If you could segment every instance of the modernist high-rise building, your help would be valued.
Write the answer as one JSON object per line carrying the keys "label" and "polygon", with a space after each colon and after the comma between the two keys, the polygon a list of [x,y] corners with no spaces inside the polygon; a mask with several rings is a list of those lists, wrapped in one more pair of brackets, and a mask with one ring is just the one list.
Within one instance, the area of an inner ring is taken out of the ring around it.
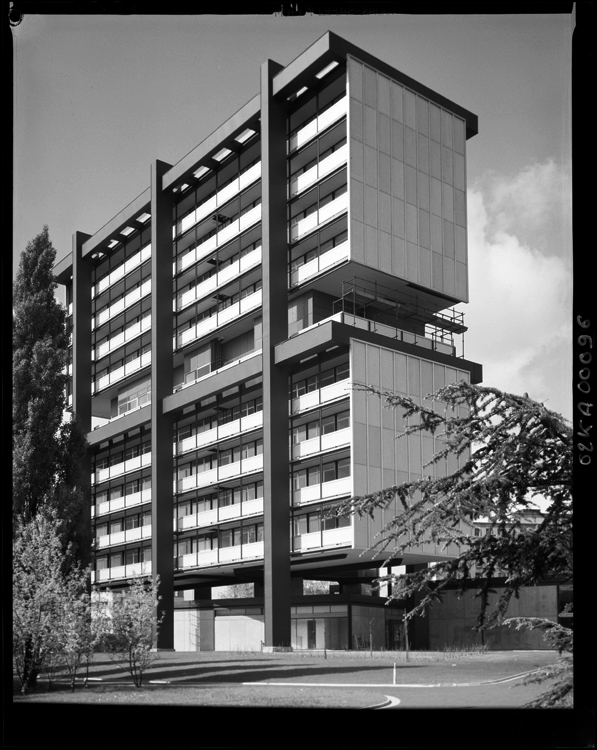
{"label": "modernist high-rise building", "polygon": [[[149,187],[93,235],[75,232],[71,254],[55,266],[55,277],[65,288],[73,323],[70,405],[89,434],[89,493],[94,542],[94,583],[116,590],[134,575],[159,574],[164,618],[158,647],[184,649],[276,648],[353,647],[374,638],[376,648],[396,641],[401,610],[369,591],[382,561],[365,552],[396,507],[373,518],[336,519],[329,512],[340,500],[429,473],[452,471],[458,460],[423,469],[439,444],[431,434],[395,440],[403,426],[400,415],[351,385],[366,382],[419,399],[449,382],[481,380],[481,366],[463,358],[463,316],[451,307],[467,300],[466,141],[477,132],[477,116],[330,32],[285,67],[269,60],[262,64],[260,92],[175,165],[154,161]],[[237,583],[253,583],[253,597],[214,601],[212,588]],[[393,565],[427,564],[443,554],[431,544]],[[332,581],[329,595],[303,596],[303,580]]]}

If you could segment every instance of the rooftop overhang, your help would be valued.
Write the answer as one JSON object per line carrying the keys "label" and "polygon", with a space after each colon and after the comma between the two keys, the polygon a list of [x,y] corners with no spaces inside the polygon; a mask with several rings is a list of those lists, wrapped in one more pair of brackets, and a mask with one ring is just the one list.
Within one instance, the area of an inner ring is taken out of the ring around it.
{"label": "rooftop overhang", "polygon": [[69,284],[72,278],[73,268],[72,252],[70,252],[54,265],[53,270],[54,279],[60,284],[65,285]]}
{"label": "rooftop overhang", "polygon": [[428,349],[423,349],[417,345],[399,341],[377,333],[357,329],[347,324],[332,320],[321,323],[295,335],[275,347],[275,361],[277,365],[293,366],[310,357],[334,347],[349,347],[352,339],[366,342],[452,367],[457,367],[470,373],[471,383],[479,383],[482,379],[482,366],[475,362]]}
{"label": "rooftop overhang", "polygon": [[83,244],[82,256],[86,257],[98,252],[110,252],[109,243],[113,240],[121,242],[126,240],[127,235],[126,231],[128,227],[133,230],[140,229],[147,225],[147,221],[140,221],[139,217],[146,215],[150,212],[151,196],[151,189],[148,188],[123,209]]}
{"label": "rooftop overhang", "polygon": [[162,190],[172,190],[183,184],[193,184],[198,181],[194,174],[201,166],[216,170],[219,166],[219,162],[213,157],[223,148],[227,148],[233,151],[239,150],[243,144],[235,139],[248,128],[259,131],[260,109],[260,95],[256,95],[169,170],[162,178]]}
{"label": "rooftop overhang", "polygon": [[478,117],[466,109],[434,91],[332,32],[327,32],[274,77],[273,95],[287,98],[301,89],[320,83],[316,75],[332,62],[344,62],[350,56],[375,69],[404,86],[464,119],[466,123],[466,138],[471,138],[478,133]]}

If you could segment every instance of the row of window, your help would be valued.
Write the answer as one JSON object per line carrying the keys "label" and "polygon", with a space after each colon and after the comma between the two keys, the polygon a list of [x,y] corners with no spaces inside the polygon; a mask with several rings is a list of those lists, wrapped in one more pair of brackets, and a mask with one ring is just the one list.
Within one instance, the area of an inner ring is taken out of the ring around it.
{"label": "row of window", "polygon": [[249,502],[263,497],[263,482],[259,481],[237,487],[220,489],[217,493],[212,493],[209,495],[198,498],[191,498],[178,503],[176,513],[178,518],[214,510],[218,507],[225,507],[236,504]]}
{"label": "row of window", "polygon": [[110,534],[115,534],[123,531],[130,530],[146,526],[151,524],[151,511],[135,514],[107,522],[100,523],[95,526],[95,536],[96,538]]}
{"label": "row of window", "polygon": [[131,565],[139,563],[151,561],[151,547],[140,547],[114,552],[108,555],[102,555],[95,558],[95,566],[96,570],[100,570],[110,568],[120,567],[124,565]]}
{"label": "row of window", "polygon": [[227,424],[263,410],[263,400],[261,396],[257,398],[228,408],[221,409],[217,415],[210,416],[198,419],[196,422],[180,427],[175,435],[175,441],[180,441],[193,436],[210,430],[222,425]]}
{"label": "row of window", "polygon": [[352,524],[350,517],[342,517],[330,516],[331,510],[329,507],[324,507],[314,511],[293,516],[292,529],[293,536],[299,536],[310,533],[348,527]]}
{"label": "row of window", "polygon": [[342,458],[342,459],[326,462],[321,465],[314,466],[297,470],[292,473],[292,485],[294,492],[304,487],[310,486],[348,477],[351,475],[350,462],[350,458]]}
{"label": "row of window", "polygon": [[290,389],[290,398],[294,399],[308,393],[340,381],[349,378],[349,363],[344,363],[335,367],[325,369],[319,373],[305,378],[300,378],[300,375],[295,376],[297,379],[292,382]]}
{"label": "row of window", "polygon": [[96,456],[95,461],[94,472],[103,469],[122,463],[126,461],[151,452],[151,441],[144,442],[135,444],[127,447],[123,450],[119,451],[103,456]]}
{"label": "row of window", "polygon": [[295,445],[307,440],[323,435],[341,430],[346,429],[350,426],[350,410],[345,410],[335,414],[327,415],[303,424],[297,426],[292,429],[292,444]]}
{"label": "row of window", "polygon": [[258,239],[232,255],[224,259],[220,259],[217,255],[209,262],[213,262],[215,267],[198,276],[191,282],[186,284],[178,290],[178,294],[182,294],[193,289],[219,272],[224,270],[260,247],[261,247],[261,239]]}
{"label": "row of window", "polygon": [[303,210],[300,211],[295,215],[291,217],[291,226],[295,225],[301,221],[324,207],[347,192],[347,185],[345,184],[335,190],[320,198]]}
{"label": "row of window", "polygon": [[126,482],[126,483],[100,490],[95,493],[95,500],[96,506],[104,502],[116,500],[120,498],[139,493],[151,489],[151,476],[146,476]]}
{"label": "row of window", "polygon": [[219,466],[223,466],[254,457],[263,453],[263,440],[259,439],[245,444],[228,449],[220,451],[216,454],[197,459],[186,463],[178,467],[177,476],[179,480],[195,474],[203,473]]}
{"label": "row of window", "polygon": [[346,241],[348,238],[348,231],[344,230],[329,240],[323,243],[317,248],[312,249],[291,261],[291,271],[294,271],[317,257],[324,254],[330,250]]}
{"label": "row of window", "polygon": [[200,552],[215,550],[219,548],[225,549],[231,547],[259,542],[263,542],[263,523],[245,524],[231,528],[223,529],[206,534],[202,534],[195,537],[189,537],[174,544],[175,555],[180,556]]}

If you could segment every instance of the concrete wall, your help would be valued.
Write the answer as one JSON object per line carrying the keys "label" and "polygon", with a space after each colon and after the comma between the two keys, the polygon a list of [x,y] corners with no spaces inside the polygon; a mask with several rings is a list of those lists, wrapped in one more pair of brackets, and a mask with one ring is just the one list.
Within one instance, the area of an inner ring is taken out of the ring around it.
{"label": "concrete wall", "polygon": [[[354,494],[365,494],[408,481],[413,481],[428,475],[438,477],[454,472],[459,466],[457,457],[434,466],[422,467],[442,447],[439,439],[429,434],[418,433],[407,437],[395,438],[407,427],[400,409],[386,409],[382,398],[359,391],[351,390],[351,414],[353,435],[351,456]],[[418,404],[428,394],[447,384],[463,380],[470,381],[469,373],[463,370],[438,364],[424,359],[353,339],[351,343],[351,377],[354,383],[363,383],[396,393],[409,396]],[[386,509],[377,513],[375,518],[354,518],[357,547],[367,547],[374,543],[375,534],[402,509],[396,502]],[[436,545],[429,544],[420,549],[421,553],[444,556]],[[434,402],[427,400],[426,404],[431,408]]]}
{"label": "concrete wall", "polygon": [[261,651],[261,645],[264,640],[264,617],[257,615],[222,615],[214,618],[215,651]]}
{"label": "concrete wall", "polygon": [[[445,645],[453,647],[485,643],[492,650],[529,649],[549,649],[540,631],[518,631],[513,628],[502,626],[486,631],[483,636],[473,630],[480,607],[479,600],[474,598],[475,591],[468,591],[459,599],[456,591],[449,591],[444,598],[444,603],[432,606],[427,615],[429,623],[429,649],[442,649]],[[542,617],[557,622],[558,612],[558,591],[556,585],[549,585],[525,588],[520,591],[520,598],[511,600],[506,617]],[[495,602],[503,588],[496,588],[497,593],[489,600]]]}
{"label": "concrete wall", "polygon": [[350,232],[351,258],[355,261],[468,302],[466,212],[465,121],[355,59],[348,57],[349,123],[349,186],[351,213]]}

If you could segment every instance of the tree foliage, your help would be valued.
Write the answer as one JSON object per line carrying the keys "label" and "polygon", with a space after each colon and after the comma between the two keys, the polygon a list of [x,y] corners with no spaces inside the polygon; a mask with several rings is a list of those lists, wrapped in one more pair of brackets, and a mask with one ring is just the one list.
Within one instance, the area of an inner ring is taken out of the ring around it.
{"label": "tree foliage", "polygon": [[[339,508],[339,514],[371,515],[397,501],[401,511],[384,526],[374,548],[389,559],[419,550],[431,540],[446,551],[446,559],[422,570],[381,579],[394,583],[391,599],[404,599],[417,592],[423,594],[408,616],[424,612],[426,607],[440,598],[444,588],[457,584],[463,591],[472,578],[479,587],[480,611],[477,626],[491,625],[502,618],[513,595],[517,597],[519,589],[551,576],[572,577],[572,430],[563,417],[529,398],[502,392],[494,388],[461,382],[448,385],[427,398],[429,406],[421,405],[406,397],[365,385],[354,387],[384,400],[387,407],[401,409],[408,423],[400,438],[418,433],[436,436],[439,446],[429,465],[428,476],[345,501]],[[542,521],[534,531],[527,528],[520,512],[534,508],[537,497],[550,501]],[[458,468],[450,475],[433,477],[433,465],[445,461],[449,455],[458,456]],[[489,595],[498,576],[506,579],[495,609],[488,614]],[[491,534],[474,536],[474,519],[487,518]]]}
{"label": "tree foliage", "polygon": [[81,569],[63,550],[61,523],[54,513],[38,513],[31,521],[19,525],[13,544],[13,658],[23,693],[36,685],[38,676],[43,669],[51,677],[65,661],[73,667],[72,677],[74,685],[76,666],[72,658],[73,650],[89,653],[89,644],[81,646],[86,637],[81,623],[89,624],[89,595],[87,591],[87,571]]}
{"label": "tree foliage", "polygon": [[152,579],[140,577],[127,581],[128,587],[121,593],[113,593],[109,619],[105,626],[107,631],[103,639],[103,647],[113,661],[125,667],[130,673],[136,686],[142,686],[143,676],[147,669],[157,658],[155,646],[159,629],[164,616],[158,617],[157,608],[161,597],[158,596],[159,575]]}
{"label": "tree foliage", "polygon": [[82,560],[88,557],[90,548],[86,512],[81,491],[81,463],[87,449],[85,435],[75,419],[65,420],[65,388],[67,381],[66,367],[68,363],[69,329],[66,311],[55,299],[56,284],[52,270],[56,256],[46,225],[40,234],[29,243],[22,255],[13,293],[13,529],[19,522],[29,523],[40,510],[55,509],[63,520],[63,547],[73,541],[73,549]]}

